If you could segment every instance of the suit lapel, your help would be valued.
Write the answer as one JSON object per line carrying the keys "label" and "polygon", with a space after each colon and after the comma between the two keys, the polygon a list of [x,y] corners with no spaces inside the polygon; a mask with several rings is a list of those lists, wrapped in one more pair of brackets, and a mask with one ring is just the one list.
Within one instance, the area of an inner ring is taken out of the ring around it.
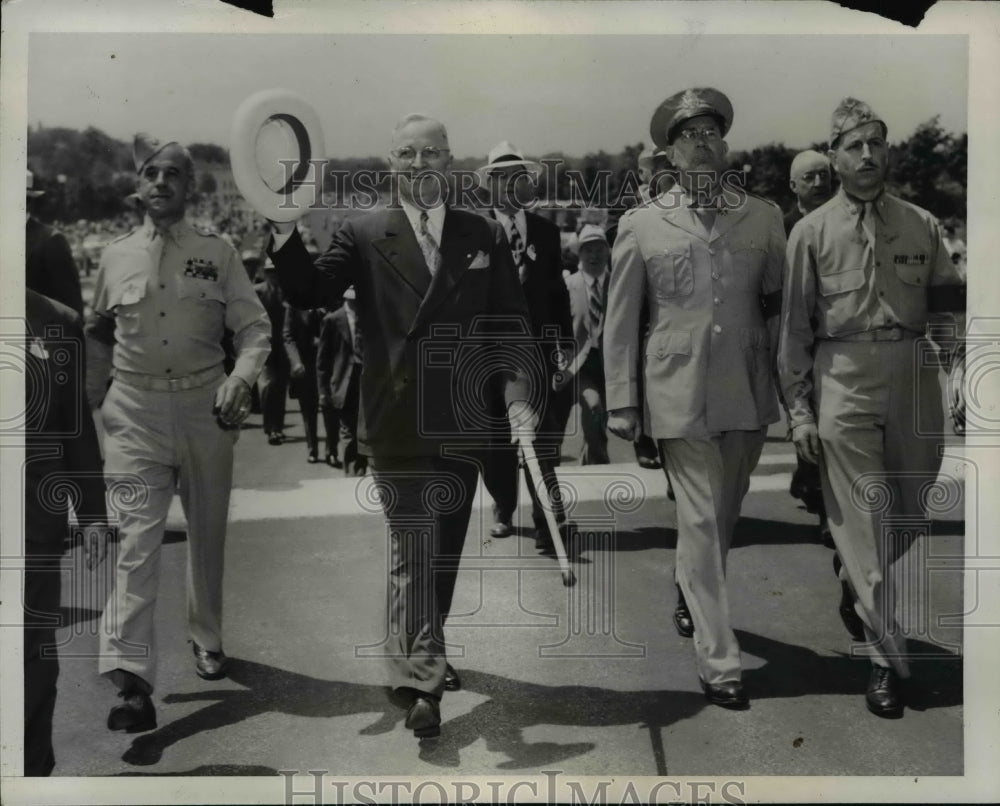
{"label": "suit lapel", "polygon": [[[461,279],[478,251],[478,242],[475,229],[472,225],[473,219],[460,216],[448,209],[445,216],[440,249],[441,263],[418,310],[409,332],[412,334],[425,324]],[[423,264],[423,256],[420,252],[420,259]]]}
{"label": "suit lapel", "polygon": [[431,282],[431,277],[419,244],[404,211],[400,208],[390,208],[386,213],[384,237],[372,240],[372,245],[421,300],[427,295]]}

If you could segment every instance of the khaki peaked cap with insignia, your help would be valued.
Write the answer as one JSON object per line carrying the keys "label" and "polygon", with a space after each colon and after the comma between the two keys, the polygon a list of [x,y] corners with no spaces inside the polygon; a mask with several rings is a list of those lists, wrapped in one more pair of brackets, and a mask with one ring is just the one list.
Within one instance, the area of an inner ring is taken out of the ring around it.
{"label": "khaki peaked cap with insignia", "polygon": [[867,123],[874,122],[881,124],[884,138],[887,134],[887,127],[884,121],[876,115],[869,105],[863,101],[848,96],[839,103],[832,116],[830,142],[830,147],[835,148],[839,139],[842,135]]}
{"label": "khaki peaked cap with insignia", "polygon": [[718,120],[723,138],[729,132],[733,119],[733,109],[731,103],[725,94],[714,88],[689,88],[672,96],[662,102],[653,114],[650,124],[650,135],[655,144],[660,148],[664,148],[671,144],[677,127],[689,119],[702,115],[712,115]]}

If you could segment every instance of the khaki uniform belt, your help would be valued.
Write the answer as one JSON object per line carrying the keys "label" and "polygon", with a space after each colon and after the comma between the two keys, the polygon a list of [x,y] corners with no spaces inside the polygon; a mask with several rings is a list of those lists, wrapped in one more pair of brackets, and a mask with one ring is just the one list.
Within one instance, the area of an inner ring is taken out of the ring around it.
{"label": "khaki uniform belt", "polygon": [[150,391],[164,391],[168,392],[183,391],[204,387],[216,379],[221,379],[224,374],[222,366],[218,365],[204,370],[181,377],[171,378],[164,378],[122,370],[116,368],[112,370],[112,377],[116,380],[137,388]]}

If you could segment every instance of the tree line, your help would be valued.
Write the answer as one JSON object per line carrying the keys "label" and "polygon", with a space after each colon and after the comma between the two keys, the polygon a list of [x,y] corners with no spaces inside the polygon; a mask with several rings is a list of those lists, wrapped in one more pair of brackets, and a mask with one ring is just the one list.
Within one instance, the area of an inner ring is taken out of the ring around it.
{"label": "tree line", "polygon": [[[42,128],[28,128],[27,148],[28,166],[35,176],[35,186],[47,191],[39,214],[45,219],[65,221],[111,218],[123,212],[127,195],[135,190],[135,175],[130,144],[111,137],[93,126],[81,131],[69,128]],[[966,219],[967,135],[945,131],[937,116],[923,123],[906,139],[890,145],[889,187],[892,192],[927,209],[942,219]],[[645,145],[641,142],[626,146],[616,155],[601,150],[578,157],[553,152],[540,158],[551,167],[540,176],[539,195],[546,199],[586,198],[601,181],[601,201],[624,198],[636,184],[636,160]],[[732,166],[746,170],[747,190],[776,202],[787,211],[795,202],[788,183],[791,161],[799,150],[780,143],[769,143],[750,150],[730,152]],[[342,182],[360,171],[383,171],[389,166],[379,157],[329,159],[325,176],[330,177],[337,171]],[[222,146],[209,143],[193,143],[188,147],[197,164],[228,164],[228,153]],[[196,178],[196,189],[208,195],[216,189],[212,175],[205,171]],[[455,162],[455,169],[474,170],[485,160],[466,158]],[[827,143],[813,143],[805,146],[825,153]]]}

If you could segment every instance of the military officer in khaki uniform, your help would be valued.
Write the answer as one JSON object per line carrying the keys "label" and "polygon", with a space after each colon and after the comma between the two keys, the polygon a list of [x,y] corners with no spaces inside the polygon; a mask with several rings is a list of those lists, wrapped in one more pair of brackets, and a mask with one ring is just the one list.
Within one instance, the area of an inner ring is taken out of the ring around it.
{"label": "military officer in khaki uniform", "polygon": [[[140,479],[136,505],[120,512],[120,547],[114,588],[104,613],[101,632],[99,670],[117,684],[124,702],[111,710],[107,727],[135,732],[156,726],[150,695],[155,682],[156,660],[153,625],[160,548],[170,501],[178,484],[188,524],[188,623],[199,676],[209,679],[224,676],[226,660],[221,641],[223,550],[232,475],[234,443],[250,406],[250,390],[268,353],[270,325],[236,252],[220,237],[199,232],[184,220],[185,206],[194,184],[191,156],[175,141],[163,144],[145,135],[137,135],[133,148],[140,195],[147,214],[142,226],[107,247],[100,262],[88,332],[88,394],[92,405],[100,405],[105,431],[105,472],[109,480],[119,477]],[[232,330],[236,366],[228,377],[223,373],[223,329]],[[104,396],[109,373],[114,380]]]}
{"label": "military officer in khaki uniform", "polygon": [[[874,666],[866,697],[867,707],[878,716],[899,717],[903,705],[898,678],[909,676],[905,642],[895,618],[893,564],[907,546],[883,544],[883,518],[905,516],[923,517],[920,488],[935,478],[941,461],[937,451],[944,422],[936,367],[917,359],[931,311],[964,311],[964,288],[942,242],[939,225],[931,214],[884,191],[888,160],[885,123],[863,102],[848,97],[834,110],[829,156],[842,184],[833,198],[797,222],[790,235],[782,317],[779,371],[796,447],[805,460],[819,463],[830,529],[843,565],[841,575],[853,590]],[[889,489],[891,504],[877,512],[870,491]]]}
{"label": "military officer in khaki uniform", "polygon": [[[778,307],[785,259],[785,237],[778,207],[724,183],[727,147],[724,138],[732,122],[732,108],[726,96],[711,87],[680,92],[663,102],[652,117],[650,134],[679,172],[680,182],[667,192],[622,217],[614,247],[604,340],[610,430],[622,438],[633,439],[642,421],[642,405],[653,437],[658,440],[676,493],[678,519],[677,582],[690,610],[699,676],[708,701],[729,708],[746,708],[749,700],[742,687],[739,645],[731,628],[725,576],[727,552],[742,501],[765,440],[766,426],[779,418],[772,358],[777,344],[777,320],[765,315]],[[649,305],[649,332],[643,341],[637,325],[644,301]],[[645,401],[639,399],[637,367],[644,366]]]}

